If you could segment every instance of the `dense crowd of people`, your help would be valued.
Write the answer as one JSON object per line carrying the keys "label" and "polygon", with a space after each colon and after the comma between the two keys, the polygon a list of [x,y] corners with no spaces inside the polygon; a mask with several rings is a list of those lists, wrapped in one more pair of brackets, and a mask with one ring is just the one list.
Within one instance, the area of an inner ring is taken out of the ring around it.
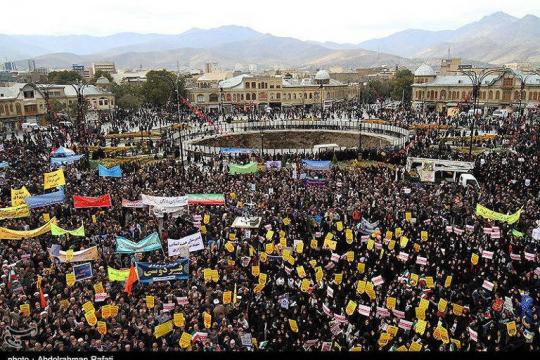
{"label": "dense crowd of people", "polygon": [[[467,155],[437,144],[437,131],[418,130],[406,150],[382,154],[366,149],[366,157],[387,162],[362,167],[336,166],[320,171],[304,167],[301,156],[188,156],[182,169],[173,132],[165,129],[160,140],[150,144],[166,156],[156,161],[122,161],[120,179],[100,176],[89,151],[65,132],[47,132],[3,137],[0,161],[9,165],[2,168],[0,199],[4,208],[12,207],[12,189],[26,188],[32,196],[56,191],[43,189],[44,174],[58,168],[50,164],[51,151],[65,145],[85,157],[63,167],[65,201],[31,210],[28,217],[2,219],[2,229],[31,230],[46,224],[45,214],[63,229],[73,230],[84,224],[84,236],[44,234],[20,240],[3,239],[4,230],[0,230],[1,281],[0,286],[0,338],[4,339],[2,350],[61,351],[391,351],[409,349],[425,351],[473,351],[540,350],[540,288],[539,245],[533,230],[540,226],[540,180],[536,170],[540,162],[538,127],[501,125],[495,131],[512,140],[503,151],[477,154],[473,173],[480,187],[445,182],[423,183],[411,180],[403,171],[407,155],[468,160]],[[174,263],[179,257],[167,254],[168,239],[179,239],[200,231],[205,248],[189,253],[188,279],[142,283],[130,278],[113,282],[107,269],[127,270],[139,262],[157,264]],[[139,201],[142,194],[171,198],[188,194],[224,194],[224,205],[192,205],[160,216],[147,207],[125,207],[122,200]],[[92,276],[68,285],[66,277],[78,263],[59,259],[50,249],[78,252],[96,246],[100,256],[91,260]],[[148,110],[109,124],[109,132],[141,131],[172,124]],[[130,254],[117,253],[117,236],[137,242],[157,232],[162,249]],[[73,195],[94,197],[110,193],[112,206],[82,209],[74,208]],[[476,214],[477,203],[504,215],[523,210],[517,222],[488,219]],[[262,165],[256,173],[229,175],[229,164],[257,161]],[[232,227],[236,218],[260,218],[260,224],[249,228]],[[103,133],[96,132],[88,143],[110,146]],[[97,320],[106,324],[105,331],[89,319],[88,302]],[[397,125],[404,125],[411,116],[405,113],[393,117]],[[265,161],[281,161],[281,169],[265,169]],[[174,324],[162,335],[155,332],[170,321]],[[104,315],[107,305],[117,306],[117,313]],[[218,279],[208,279],[207,269],[217,270]],[[100,283],[107,297],[101,298]]]}

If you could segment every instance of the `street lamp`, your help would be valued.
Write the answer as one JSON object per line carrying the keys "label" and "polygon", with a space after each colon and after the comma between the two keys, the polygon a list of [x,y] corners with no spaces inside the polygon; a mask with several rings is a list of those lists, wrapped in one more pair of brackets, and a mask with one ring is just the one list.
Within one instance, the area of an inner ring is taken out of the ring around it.
{"label": "street lamp", "polygon": [[470,79],[472,86],[473,110],[470,133],[470,137],[469,156],[472,160],[472,149],[474,128],[476,119],[476,107],[479,93],[482,83],[486,78],[488,76],[493,74],[498,73],[502,75],[508,70],[504,68],[499,68],[483,69],[479,71],[472,69],[472,65],[460,65],[458,69],[465,75]]}
{"label": "street lamp", "polygon": [[46,112],[46,118],[49,123],[52,131],[52,129],[53,123],[52,125],[53,116],[51,106],[50,104],[49,89],[55,86],[54,84],[27,83],[29,84],[26,84],[31,87],[40,94],[43,98],[45,102],[47,114]]}
{"label": "street lamp", "polygon": [[[525,89],[526,83],[528,78],[533,75],[540,75],[538,72],[533,70],[528,74],[520,73],[522,72],[512,71],[512,72],[515,78],[519,80],[520,84],[519,103],[519,107],[518,107],[520,114],[520,119],[522,119],[523,118],[524,108],[522,108],[522,100],[527,100],[525,99],[524,99]],[[531,117],[531,119],[531,126],[533,122]]]}
{"label": "street lamp", "polygon": [[321,82],[320,86],[320,90],[321,104],[321,119],[322,121],[326,120],[324,118],[325,113],[324,115],[323,95],[323,85]]}
{"label": "street lamp", "polygon": [[80,140],[81,142],[86,143],[86,136],[82,136],[87,133],[86,126],[86,120],[84,112],[84,90],[89,84],[84,83],[80,80],[75,84],[70,84],[73,88],[76,94],[77,98],[77,130],[79,134]]}
{"label": "street lamp", "polygon": [[220,105],[221,109],[221,113],[222,119],[223,120],[225,119],[224,112],[224,91],[223,87],[220,87],[220,100],[221,104]]}

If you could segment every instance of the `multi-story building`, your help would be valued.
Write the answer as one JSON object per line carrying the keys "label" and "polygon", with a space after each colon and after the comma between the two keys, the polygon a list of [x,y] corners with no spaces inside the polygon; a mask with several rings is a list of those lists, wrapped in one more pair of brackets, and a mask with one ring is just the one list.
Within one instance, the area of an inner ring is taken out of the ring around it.
{"label": "multi-story building", "polygon": [[[44,123],[47,111],[46,104],[43,94],[48,94],[50,102],[58,101],[65,106],[71,106],[77,103],[77,85],[38,85],[38,91],[32,85],[25,83],[13,83],[8,86],[0,86],[0,127],[9,130],[19,128],[21,123],[34,120],[39,123]],[[89,111],[101,111],[113,109],[115,105],[114,95],[99,85],[87,85],[82,88],[83,96],[88,103],[88,107]]]}
{"label": "multi-story building", "polygon": [[91,67],[90,74],[90,76],[94,76],[98,70],[109,73],[110,74],[116,74],[116,69],[115,65],[112,61],[111,63],[93,63]]}
{"label": "multi-story building", "polygon": [[283,76],[259,75],[244,74],[221,81],[208,82],[206,78],[201,82],[197,81],[195,86],[187,89],[189,100],[195,105],[207,111],[218,111],[223,104],[225,111],[230,111],[234,108],[240,110],[248,110],[257,107],[282,107],[303,106],[307,107],[324,105],[329,106],[333,103],[351,99],[359,94],[355,85],[347,85],[332,79],[327,71],[321,70],[313,77],[301,79],[295,79],[287,74]]}
{"label": "multi-story building", "polygon": [[[450,71],[446,70],[446,74],[437,74],[429,65],[423,64],[414,72],[414,82],[412,86],[412,105],[418,109],[423,109],[427,111],[435,111],[441,113],[454,113],[462,107],[469,107],[472,103],[472,83],[469,77],[463,74],[455,74]],[[505,68],[485,77],[480,87],[478,101],[479,106],[485,113],[498,108],[504,108],[515,111],[520,105],[526,108],[537,107],[540,103],[540,75],[533,73],[527,73]],[[524,90],[521,94],[522,80],[525,84]]]}

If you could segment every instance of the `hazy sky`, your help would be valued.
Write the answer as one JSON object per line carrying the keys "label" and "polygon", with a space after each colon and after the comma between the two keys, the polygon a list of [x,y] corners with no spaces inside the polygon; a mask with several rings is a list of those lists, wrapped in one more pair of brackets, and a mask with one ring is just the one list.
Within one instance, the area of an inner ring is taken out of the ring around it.
{"label": "hazy sky", "polygon": [[519,18],[529,13],[540,17],[540,0],[457,0],[446,1],[428,0],[335,0],[329,1],[309,0],[272,0],[266,1],[244,0],[92,0],[86,3],[73,0],[24,0],[24,9],[17,7],[17,16],[3,16],[0,22],[0,34],[52,34],[56,35],[77,34],[108,35],[119,32],[162,33],[173,34],[182,32],[194,27],[209,28],[232,24],[252,27],[258,31],[280,36],[290,36],[305,40],[348,42],[358,42],[409,28],[418,28],[432,30],[453,29],[497,11],[503,11]]}

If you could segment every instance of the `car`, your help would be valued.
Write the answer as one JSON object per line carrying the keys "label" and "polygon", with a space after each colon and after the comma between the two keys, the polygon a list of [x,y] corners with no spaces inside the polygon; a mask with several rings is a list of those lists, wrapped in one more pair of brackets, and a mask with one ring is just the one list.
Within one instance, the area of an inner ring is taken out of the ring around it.
{"label": "car", "polygon": [[71,127],[74,125],[69,121],[61,121],[60,120],[59,125],[66,127]]}
{"label": "car", "polygon": [[508,115],[508,111],[500,109],[496,109],[492,114],[492,116],[496,118],[503,119],[507,117]]}

